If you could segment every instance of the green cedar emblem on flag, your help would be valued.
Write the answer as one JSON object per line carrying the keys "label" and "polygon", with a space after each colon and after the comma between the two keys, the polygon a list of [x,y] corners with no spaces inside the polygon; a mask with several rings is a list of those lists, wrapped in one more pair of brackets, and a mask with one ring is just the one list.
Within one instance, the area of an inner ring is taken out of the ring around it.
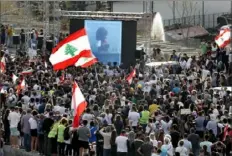
{"label": "green cedar emblem on flag", "polygon": [[69,44],[67,44],[65,48],[65,55],[71,55],[72,57],[75,56],[75,52],[78,50],[73,46],[72,46]]}

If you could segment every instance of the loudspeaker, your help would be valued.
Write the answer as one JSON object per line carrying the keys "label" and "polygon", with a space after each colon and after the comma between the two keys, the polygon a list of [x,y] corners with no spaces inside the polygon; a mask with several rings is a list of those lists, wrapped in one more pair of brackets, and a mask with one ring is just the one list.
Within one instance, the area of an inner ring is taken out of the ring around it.
{"label": "loudspeaker", "polygon": [[53,47],[53,41],[51,40],[47,40],[46,43],[46,49],[51,52]]}
{"label": "loudspeaker", "polygon": [[19,45],[20,43],[20,39],[19,35],[14,35],[13,38],[13,44],[15,45]]}
{"label": "loudspeaker", "polygon": [[42,49],[43,45],[43,35],[39,35],[38,38],[37,50],[38,49]]}

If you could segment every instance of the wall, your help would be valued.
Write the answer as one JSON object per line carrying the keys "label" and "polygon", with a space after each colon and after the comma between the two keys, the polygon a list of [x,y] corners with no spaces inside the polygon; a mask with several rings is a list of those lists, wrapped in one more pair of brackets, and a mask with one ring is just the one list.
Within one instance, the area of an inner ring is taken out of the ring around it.
{"label": "wall", "polygon": [[[205,1],[205,14],[209,14],[226,12],[230,11],[230,1]],[[143,2],[114,2],[113,5],[113,11],[116,12],[143,12]],[[154,12],[160,12],[160,13],[164,20],[165,19],[171,19],[173,18],[172,11],[172,6],[173,2],[168,1],[164,0],[166,1],[154,1]],[[198,14],[202,14],[202,2],[200,1],[194,1],[193,3],[195,7],[194,10],[195,14],[200,15]],[[181,17],[182,17],[182,13],[183,13],[180,7],[181,7],[182,3],[181,1],[175,3],[180,3],[175,5],[178,6],[176,7],[180,6],[179,9],[176,9],[176,18]]]}

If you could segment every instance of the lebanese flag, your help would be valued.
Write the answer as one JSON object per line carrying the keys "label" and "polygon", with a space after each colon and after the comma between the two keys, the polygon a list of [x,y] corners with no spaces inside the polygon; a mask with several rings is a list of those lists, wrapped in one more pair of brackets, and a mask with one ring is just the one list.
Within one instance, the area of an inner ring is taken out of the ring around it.
{"label": "lebanese flag", "polygon": [[227,123],[224,127],[223,136],[223,141],[225,141],[226,137],[229,133],[229,125]]}
{"label": "lebanese flag", "polygon": [[60,78],[60,83],[63,83],[65,80],[65,73],[62,73],[61,77]]}
{"label": "lebanese flag", "polygon": [[129,84],[131,84],[133,79],[136,75],[136,70],[134,69],[129,75],[126,79],[127,80]]}
{"label": "lebanese flag", "polygon": [[31,68],[24,70],[19,74],[26,75],[31,75],[33,73],[33,69]]}
{"label": "lebanese flag", "polygon": [[87,103],[79,87],[76,82],[74,82],[72,90],[72,103],[71,107],[74,111],[74,115],[73,126],[75,128],[79,126],[80,117],[86,108],[87,107]]}
{"label": "lebanese flag", "polygon": [[227,46],[229,43],[230,45],[231,37],[231,33],[229,28],[224,28],[226,29],[221,30],[218,36],[216,36],[215,40],[216,44],[220,47],[218,48],[223,48]]}
{"label": "lebanese flag", "polygon": [[6,71],[6,64],[5,57],[3,56],[0,63],[0,69],[1,73],[5,73]]}
{"label": "lebanese flag", "polygon": [[23,78],[19,85],[17,87],[17,94],[20,94],[21,90],[25,89],[26,87],[26,83],[24,78]]}
{"label": "lebanese flag", "polygon": [[81,58],[83,57],[86,58],[92,57],[92,54],[90,45],[87,34],[84,28],[82,29],[81,29],[72,34],[60,42],[58,44],[54,49],[53,47],[52,53],[49,59],[52,65],[54,70],[61,70],[73,65]]}
{"label": "lebanese flag", "polygon": [[86,68],[96,63],[97,62],[98,62],[97,58],[94,56],[90,57],[83,57],[79,58],[77,62],[75,64],[76,67],[81,66],[79,67]]}
{"label": "lebanese flag", "polygon": [[15,84],[18,78],[15,74],[12,74],[12,79],[14,84]]}

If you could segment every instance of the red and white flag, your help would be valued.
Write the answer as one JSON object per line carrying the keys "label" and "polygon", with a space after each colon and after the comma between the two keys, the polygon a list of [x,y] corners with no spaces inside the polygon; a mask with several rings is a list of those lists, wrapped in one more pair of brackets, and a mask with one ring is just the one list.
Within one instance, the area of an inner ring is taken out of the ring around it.
{"label": "red and white flag", "polygon": [[25,79],[23,79],[20,84],[20,86],[21,90],[25,89],[26,85]]}
{"label": "red and white flag", "polygon": [[52,65],[54,70],[61,70],[66,68],[69,66],[75,65],[76,61],[77,63],[80,58],[91,58],[93,55],[91,51],[91,49],[88,37],[86,32],[84,28],[78,31],[77,31],[66,38],[59,43],[58,44],[54,49],[53,47],[52,53],[49,59]]}
{"label": "red and white flag", "polygon": [[33,73],[33,69],[31,68],[24,70],[19,74],[26,75],[31,75]]}
{"label": "red and white flag", "polygon": [[218,48],[223,48],[227,46],[229,43],[230,45],[231,37],[231,32],[229,28],[225,28],[225,29],[220,30],[220,32],[218,36],[216,36],[215,40],[216,44],[220,47]]}
{"label": "red and white flag", "polygon": [[3,56],[0,63],[0,69],[1,73],[5,73],[6,71],[6,64],[5,57]]}
{"label": "red and white flag", "polygon": [[79,59],[75,64],[76,67],[81,66],[79,67],[86,68],[92,65],[97,62],[98,62],[96,57],[94,56],[90,57],[83,57],[79,58]]}
{"label": "red and white flag", "polygon": [[72,90],[72,103],[71,107],[74,111],[74,115],[73,126],[75,128],[79,126],[80,117],[86,108],[87,107],[87,103],[79,87],[76,82],[74,82]]}
{"label": "red and white flag", "polygon": [[60,83],[63,83],[65,80],[65,73],[62,73],[61,77],[60,78]]}
{"label": "red and white flag", "polygon": [[12,80],[14,84],[15,84],[18,78],[15,74],[12,74]]}
{"label": "red and white flag", "polygon": [[20,90],[24,90],[26,87],[26,83],[24,78],[23,78],[19,85],[17,87],[17,94],[18,94],[22,91]]}
{"label": "red and white flag", "polygon": [[131,84],[133,79],[136,75],[136,70],[134,69],[129,75],[126,79],[127,80],[129,84]]}

